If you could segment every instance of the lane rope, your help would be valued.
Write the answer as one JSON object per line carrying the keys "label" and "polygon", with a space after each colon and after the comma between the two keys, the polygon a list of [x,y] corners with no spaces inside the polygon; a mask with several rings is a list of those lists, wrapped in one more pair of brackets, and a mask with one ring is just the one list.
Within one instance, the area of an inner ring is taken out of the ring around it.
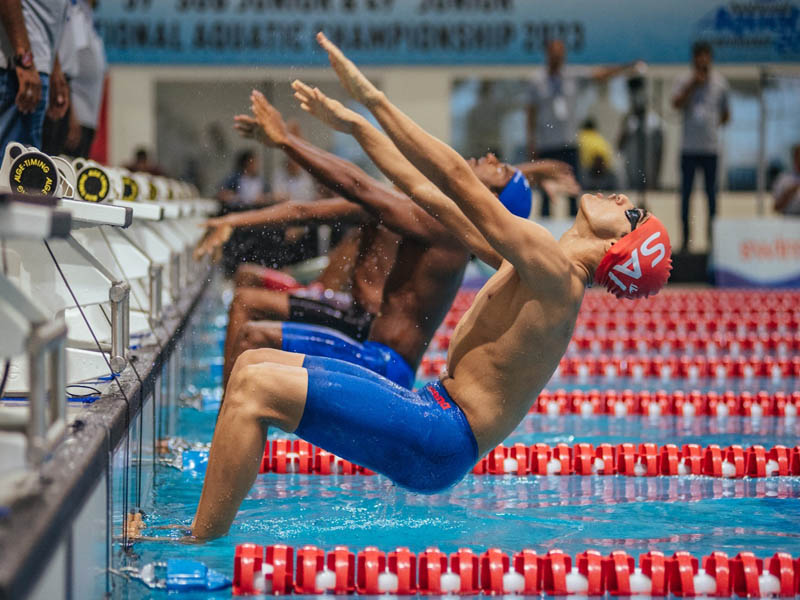
{"label": "lane rope", "polygon": [[620,549],[605,555],[591,548],[573,556],[555,548],[542,555],[530,548],[509,554],[496,547],[478,553],[467,547],[447,555],[434,546],[416,554],[403,546],[387,553],[373,546],[354,552],[342,545],[328,551],[309,545],[297,549],[284,545],[261,545],[248,543],[236,545],[234,559],[233,595],[345,594],[446,595],[535,595],[630,596],[634,595],[687,597],[702,596],[759,598],[772,596],[793,597],[800,594],[800,560],[785,552],[777,552],[764,560],[746,550],[731,557],[719,550],[701,558],[680,550],[669,557],[658,551],[650,551],[635,557]]}

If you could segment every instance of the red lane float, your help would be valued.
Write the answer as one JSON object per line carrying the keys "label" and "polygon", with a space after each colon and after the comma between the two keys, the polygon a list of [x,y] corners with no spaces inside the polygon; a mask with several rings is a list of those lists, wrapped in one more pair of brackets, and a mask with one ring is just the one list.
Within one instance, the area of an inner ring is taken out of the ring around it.
{"label": "red lane float", "polygon": [[737,393],[730,391],[720,394],[714,391],[704,392],[697,390],[668,392],[664,390],[653,392],[646,390],[636,392],[632,390],[594,389],[588,391],[558,389],[542,391],[528,412],[555,416],[567,414],[578,414],[586,417],[596,415],[627,416],[632,415],[667,416],[706,416],[723,417],[727,416],[770,417],[796,417],[800,412],[800,391],[770,393],[765,391]]}
{"label": "red lane float", "polygon": [[621,357],[593,356],[563,357],[560,361],[557,373],[558,377],[617,377],[678,379],[714,378],[718,379],[756,377],[769,377],[775,379],[800,376],[800,356],[774,358],[770,357],[732,358],[727,356],[720,358],[707,358],[703,356],[695,356],[685,361],[676,356],[661,357],[657,356],[626,355]]}
{"label": "red lane float", "polygon": [[[724,315],[737,319],[746,318],[751,315],[770,315],[777,318],[797,316],[800,303],[800,293],[796,292],[782,293],[771,291],[767,293],[745,292],[733,296],[721,290],[714,290],[704,294],[699,293],[677,294],[665,291],[655,297],[649,298],[645,301],[622,303],[612,297],[604,298],[591,293],[585,296],[580,313],[581,318],[607,319],[619,323],[628,323],[617,317],[636,315],[672,316],[676,318],[690,318],[700,316],[720,317]],[[456,296],[451,309],[450,314],[463,314],[471,305],[476,295],[475,292],[462,290]]]}
{"label": "red lane float", "polygon": [[[616,355],[638,352],[645,353],[665,352],[689,358],[686,353],[693,351],[699,354],[706,354],[715,351],[720,354],[744,354],[748,355],[775,354],[782,355],[797,352],[800,347],[800,335],[794,328],[784,332],[730,332],[723,334],[708,335],[704,332],[681,332],[673,331],[648,333],[624,332],[603,333],[590,329],[574,334],[566,353],[568,355],[592,353],[612,353]],[[444,350],[449,346],[450,335],[437,333],[438,344],[434,346]]]}
{"label": "red lane float", "polygon": [[255,544],[240,544],[235,549],[233,594],[239,596],[262,594],[285,595],[293,592],[304,595],[321,593],[375,595],[388,593],[398,595],[504,595],[508,594],[561,596],[570,595],[593,596],[664,596],[671,594],[677,597],[793,597],[800,594],[800,560],[780,551],[766,560],[744,551],[732,558],[720,551],[698,558],[683,550],[667,556],[657,551],[650,551],[635,558],[620,549],[605,555],[591,548],[573,557],[555,548],[542,555],[528,548],[510,555],[495,547],[479,554],[466,547],[447,555],[434,546],[417,555],[402,547],[388,553],[370,546],[355,554],[341,545],[328,553],[312,545],[297,550],[297,562],[293,563],[293,548],[281,545],[265,547]]}
{"label": "red lane float", "polygon": [[[688,356],[680,355],[659,356],[631,354],[608,356],[601,353],[575,355],[568,354],[561,358],[554,376],[558,378],[575,377],[585,379],[592,377],[601,377],[610,382],[618,377],[638,379],[655,378],[664,380],[683,379],[694,381],[705,377],[717,380],[765,378],[777,381],[787,378],[800,377],[800,341],[797,351],[793,351],[792,356],[768,356],[732,357],[728,355],[717,357],[701,355]],[[420,364],[419,376],[426,378],[435,377],[446,368],[446,358],[439,356],[424,356]]]}
{"label": "red lane float", "polygon": [[[790,448],[778,445],[768,449],[757,444],[746,448],[735,444],[724,448],[714,444],[704,447],[694,444],[673,445],[645,442],[637,444],[625,443],[615,445],[579,443],[572,446],[560,443],[553,447],[539,442],[529,446],[519,443],[510,446],[498,445],[473,466],[472,473],[479,475],[618,475],[642,477],[698,475],[722,478],[750,478],[800,476],[800,445]],[[323,475],[374,475],[372,471],[337,457],[302,440],[276,439],[267,443],[261,462],[261,473],[299,473]]]}

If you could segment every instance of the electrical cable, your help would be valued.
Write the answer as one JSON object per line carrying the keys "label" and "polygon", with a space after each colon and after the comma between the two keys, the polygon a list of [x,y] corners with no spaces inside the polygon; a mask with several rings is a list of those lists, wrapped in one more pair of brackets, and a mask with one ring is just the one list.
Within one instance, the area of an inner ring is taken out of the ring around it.
{"label": "electrical cable", "polygon": [[[138,450],[139,462],[141,461],[143,446],[143,410],[144,400],[143,395],[144,383],[132,360],[127,362],[131,368],[139,382],[139,431]],[[137,468],[137,482],[136,503],[137,507],[141,505],[142,475],[140,464]],[[109,325],[112,325],[111,319],[101,304],[100,309],[107,321]]]}
{"label": "electrical cable", "polygon": [[[128,484],[129,462],[129,436],[127,435],[130,425],[130,402],[128,398],[101,345],[91,326],[87,317],[52,250],[47,240],[43,240],[45,246],[61,278],[73,300],[73,301],[89,331],[100,353],[107,365],[110,375],[118,387],[126,406],[125,415],[125,429],[126,433],[125,440],[126,449],[123,470],[123,524],[128,512]],[[122,545],[124,549],[128,546],[127,535],[127,527],[123,526],[122,537]]]}
{"label": "electrical cable", "polygon": [[[70,399],[83,399],[95,397],[98,397],[102,394],[98,388],[89,385],[83,384],[69,384],[65,386],[65,390]],[[70,388],[76,388],[89,390],[89,393],[83,394],[77,394],[69,391]]]}

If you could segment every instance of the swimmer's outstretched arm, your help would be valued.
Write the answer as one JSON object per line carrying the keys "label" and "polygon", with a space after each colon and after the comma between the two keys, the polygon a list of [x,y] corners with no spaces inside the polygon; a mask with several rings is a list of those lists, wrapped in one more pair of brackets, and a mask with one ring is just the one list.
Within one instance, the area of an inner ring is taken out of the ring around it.
{"label": "swimmer's outstretched arm", "polygon": [[498,268],[503,258],[491,247],[474,225],[470,222],[453,201],[444,194],[403,156],[390,139],[375,128],[365,119],[339,102],[328,97],[317,88],[311,88],[297,79],[292,85],[295,95],[304,110],[315,116],[336,130],[353,135],[379,169],[417,204],[451,231],[458,231],[461,239],[473,253],[486,263]]}
{"label": "swimmer's outstretched arm", "polygon": [[195,260],[207,255],[214,255],[231,236],[233,229],[240,227],[269,226],[281,226],[332,223],[361,223],[369,221],[373,218],[361,207],[343,198],[332,198],[309,203],[288,201],[265,208],[229,214],[222,217],[210,219],[205,223],[207,230],[205,235],[198,245],[194,253]]}
{"label": "swimmer's outstretched arm", "polygon": [[348,58],[320,32],[317,37],[319,43],[328,53],[330,61],[341,82],[353,98],[364,104],[377,119],[387,134],[407,159],[448,196],[452,199],[498,253],[512,264],[526,283],[538,287],[558,282],[564,283],[570,271],[570,262],[552,235],[543,227],[533,222],[512,215],[488,189],[476,177],[465,160],[449,146],[426,132],[390,102],[385,95],[374,87]]}
{"label": "swimmer's outstretched arm", "polygon": [[[315,178],[335,192],[362,206],[393,232],[426,242],[440,238],[445,233],[439,223],[410,201],[405,195],[388,185],[374,179],[356,165],[324,150],[289,132],[281,115],[260,92],[254,90],[251,95],[251,109],[260,128],[259,137],[266,145],[282,149],[288,156],[312,174]],[[238,130],[248,117],[238,115],[235,126]]]}

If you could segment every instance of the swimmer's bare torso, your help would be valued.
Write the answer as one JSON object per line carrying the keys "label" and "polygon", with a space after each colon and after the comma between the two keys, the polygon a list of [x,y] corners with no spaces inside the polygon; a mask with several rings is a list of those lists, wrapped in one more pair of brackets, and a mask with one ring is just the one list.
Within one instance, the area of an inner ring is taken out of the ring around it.
{"label": "swimmer's bare torso", "polygon": [[586,286],[591,282],[595,269],[609,248],[631,230],[624,211],[634,206],[626,196],[583,195],[577,221],[558,241],[540,225],[512,215],[480,186],[466,164],[452,149],[420,128],[388,100],[321,32],[317,37],[347,92],[372,112],[390,140],[361,117],[334,100],[298,81],[292,84],[302,107],[334,128],[352,134],[383,172],[413,199],[454,231],[464,231],[467,220],[475,225],[483,237],[478,241],[468,235],[462,238],[475,248],[486,242],[504,259],[497,273],[488,281],[454,332],[449,351],[447,372],[442,379],[443,385],[467,416],[482,455],[503,440],[522,419],[533,401],[552,375],[570,340]]}
{"label": "swimmer's bare torso", "polygon": [[[523,418],[533,401],[552,375],[571,338],[585,287],[577,273],[567,271],[562,280],[543,285],[538,290],[523,282],[511,263],[505,262],[481,289],[472,306],[460,321],[453,334],[448,355],[447,373],[441,378],[444,386],[466,414],[482,454],[501,442]],[[547,250],[560,252],[554,239],[555,249]]]}

